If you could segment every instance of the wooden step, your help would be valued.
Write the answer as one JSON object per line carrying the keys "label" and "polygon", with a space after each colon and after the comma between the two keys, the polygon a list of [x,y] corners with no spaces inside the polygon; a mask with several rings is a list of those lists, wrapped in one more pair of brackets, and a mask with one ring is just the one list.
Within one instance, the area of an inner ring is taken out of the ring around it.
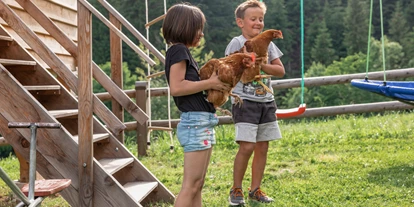
{"label": "wooden step", "polygon": [[30,66],[34,66],[38,64],[34,61],[20,60],[4,59],[0,59],[0,64],[4,65],[5,66],[14,66],[19,65]]}
{"label": "wooden step", "polygon": [[6,36],[0,35],[0,47],[2,47],[11,46],[9,45],[13,42],[13,38]]}
{"label": "wooden step", "polygon": [[49,112],[53,117],[58,118],[66,118],[73,117],[78,115],[78,109],[69,109],[67,110],[49,110]]}
{"label": "wooden step", "polygon": [[123,186],[128,193],[133,199],[139,203],[155,189],[158,185],[158,183],[156,182],[129,182],[131,183],[127,183]]}
{"label": "wooden step", "polygon": [[0,137],[0,146],[8,145],[8,144],[7,140],[3,137]]}
{"label": "wooden step", "polygon": [[[99,134],[93,134],[93,142],[98,142],[109,138],[109,134],[107,133],[101,133]],[[78,136],[79,135],[74,135],[76,136],[73,136],[74,139],[77,143],[79,138]]]}
{"label": "wooden step", "polygon": [[13,40],[14,39],[8,36],[0,35],[0,41],[5,41],[12,42]]}
{"label": "wooden step", "polygon": [[103,159],[99,160],[100,163],[109,174],[113,174],[132,163],[133,163],[134,159],[135,158],[111,158],[107,159]]}
{"label": "wooden step", "polygon": [[24,86],[25,89],[33,93],[41,95],[51,95],[60,94],[61,85],[34,85],[32,86]]}
{"label": "wooden step", "polygon": [[[35,181],[35,185],[34,192],[35,190],[34,196],[37,197],[43,197],[55,194],[61,191],[66,188],[71,184],[71,180],[69,179],[49,179],[47,180],[37,180]],[[22,188],[21,191],[27,196],[28,196],[29,188],[29,184],[25,184]]]}

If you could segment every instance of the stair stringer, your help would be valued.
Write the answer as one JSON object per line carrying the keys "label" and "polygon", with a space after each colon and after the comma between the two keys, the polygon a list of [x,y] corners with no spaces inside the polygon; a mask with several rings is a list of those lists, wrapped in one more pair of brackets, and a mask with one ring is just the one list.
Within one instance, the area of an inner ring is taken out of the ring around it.
{"label": "stair stringer", "polygon": [[[94,191],[99,192],[94,195],[94,202],[99,203],[99,206],[112,206],[117,203],[114,200],[122,203],[116,204],[123,206],[127,200],[132,200],[129,196],[125,198],[114,193],[118,190],[127,194],[122,186],[127,182],[140,181],[150,181],[157,182],[158,186],[154,191],[150,193],[151,200],[144,200],[145,202],[152,201],[163,201],[173,203],[175,198],[173,194],[133,155],[117,139],[110,131],[94,117],[94,133],[107,133],[111,136],[107,142],[94,145],[94,179]],[[9,82],[15,82],[16,91],[20,90],[21,93],[27,96],[26,100],[30,100],[37,110],[43,111],[43,115],[48,116],[47,120],[51,120],[58,121],[48,114],[47,110],[68,109],[76,109],[78,104],[76,98],[59,83],[54,76],[39,64],[37,64],[33,75],[33,79],[25,79],[26,76],[20,74],[18,70],[14,70],[12,74],[8,74]],[[59,175],[59,170],[53,173],[47,171],[39,170],[42,176],[49,179],[56,178],[68,178],[72,179],[72,186],[75,191],[67,190],[70,193],[62,193],[62,196],[70,203],[76,202],[73,206],[77,206],[78,199],[77,159],[77,145],[75,141],[74,145],[62,145],[65,149],[69,146],[75,148],[76,152],[71,152],[72,155],[76,155],[76,158],[71,165],[76,167],[74,169],[65,171],[74,171],[72,176]],[[28,92],[23,87],[13,76],[19,77],[20,81],[24,81],[24,84],[40,84],[38,83],[57,85],[61,85],[62,91],[60,95],[60,99],[41,96],[34,97]],[[134,158],[134,162],[126,169],[121,171],[113,176],[106,173],[97,160],[104,158],[124,158],[129,157]],[[33,57],[15,41],[9,48],[12,48],[4,54],[0,51],[0,55],[10,58],[35,61]],[[30,130],[14,130],[14,141],[4,136],[10,142],[16,143],[13,146],[20,151],[26,151],[22,147],[18,147],[23,136],[26,140],[30,140]],[[67,126],[65,132],[66,136],[57,135],[65,140],[72,140],[72,136],[78,127]],[[51,163],[44,157],[45,162],[40,164],[39,169],[45,166],[56,168],[54,165],[60,163]],[[24,121],[20,119],[12,120],[6,118],[1,123],[6,125],[10,121]],[[13,98],[11,95],[9,103],[13,104]],[[134,206],[134,201],[128,201],[132,204],[127,206]],[[30,108],[21,107],[25,111]],[[43,120],[35,120],[38,121],[47,122]],[[50,156],[56,158],[55,154]],[[7,69],[2,70],[7,73]],[[110,195],[116,195],[114,198]]]}

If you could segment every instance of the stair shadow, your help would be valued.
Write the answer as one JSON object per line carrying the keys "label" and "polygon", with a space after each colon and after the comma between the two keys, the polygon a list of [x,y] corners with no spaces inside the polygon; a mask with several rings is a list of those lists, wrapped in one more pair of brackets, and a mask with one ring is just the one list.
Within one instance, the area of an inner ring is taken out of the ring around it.
{"label": "stair shadow", "polygon": [[379,170],[369,172],[368,181],[380,185],[388,186],[399,187],[409,188],[414,187],[414,165],[412,164],[405,164],[407,165],[396,166]]}

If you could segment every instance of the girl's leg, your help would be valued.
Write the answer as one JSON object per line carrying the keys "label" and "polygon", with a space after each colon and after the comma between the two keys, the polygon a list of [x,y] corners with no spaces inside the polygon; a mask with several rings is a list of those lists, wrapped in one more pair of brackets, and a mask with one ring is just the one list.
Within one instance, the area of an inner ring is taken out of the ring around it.
{"label": "girl's leg", "polygon": [[204,183],[205,174],[211,153],[211,148],[207,150],[188,152],[184,153],[184,171],[183,182],[181,190],[176,199],[175,204],[176,207],[188,207],[201,206],[201,189]]}
{"label": "girl's leg", "polygon": [[267,159],[267,155],[269,143],[268,141],[263,141],[265,142],[257,142],[254,151],[254,155],[252,165],[252,178],[251,189],[253,190],[260,186],[263,176]]}
{"label": "girl's leg", "polygon": [[[206,175],[212,152],[212,148],[210,148],[209,150],[208,148],[209,154],[206,158],[206,162],[205,160],[204,165],[203,179],[202,179],[203,181],[197,194],[195,197],[194,202],[194,207],[201,207],[202,205],[202,189],[204,185]],[[198,205],[199,204],[201,205]]]}

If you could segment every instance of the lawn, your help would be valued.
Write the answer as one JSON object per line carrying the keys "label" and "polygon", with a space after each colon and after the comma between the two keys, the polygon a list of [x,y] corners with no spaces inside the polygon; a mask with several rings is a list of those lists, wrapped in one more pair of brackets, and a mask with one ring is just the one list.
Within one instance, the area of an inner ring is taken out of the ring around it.
{"label": "lawn", "polygon": [[[414,115],[410,112],[392,112],[382,115],[364,116],[360,115],[340,116],[327,119],[316,119],[280,121],[279,124],[284,137],[278,141],[271,142],[268,157],[268,163],[262,185],[262,189],[276,200],[273,204],[260,204],[253,202],[248,202],[247,206],[383,206],[414,206],[414,137],[413,133],[414,125]],[[234,130],[232,125],[224,125],[216,128],[218,142],[214,149],[203,192],[203,202],[205,207],[218,207],[227,206],[228,192],[232,184],[232,170],[233,160],[237,150],[237,146],[234,142]],[[138,157],[141,161],[169,190],[175,194],[179,192],[182,180],[183,151],[175,140],[175,150],[170,153],[168,136],[160,136],[152,142],[148,157]],[[0,161],[0,163],[14,180],[18,178],[17,158],[8,158]],[[0,181],[0,207],[2,202],[7,204],[6,198],[10,197],[10,192],[5,186],[4,182]],[[67,206],[59,197],[46,200],[42,206]],[[249,166],[242,188],[247,191],[251,174]],[[131,151],[136,155],[136,145],[128,144]],[[171,206],[166,204],[158,203],[152,206]]]}

